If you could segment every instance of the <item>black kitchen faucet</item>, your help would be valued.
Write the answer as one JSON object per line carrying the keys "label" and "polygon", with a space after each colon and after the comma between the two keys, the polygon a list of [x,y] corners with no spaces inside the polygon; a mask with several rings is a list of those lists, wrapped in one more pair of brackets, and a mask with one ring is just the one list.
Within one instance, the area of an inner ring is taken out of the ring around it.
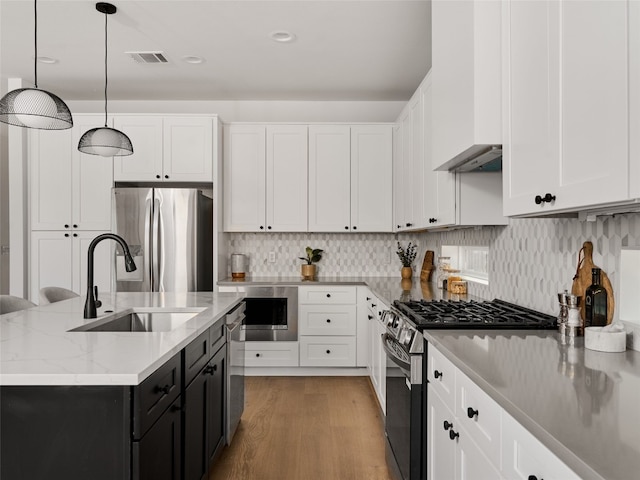
{"label": "black kitchen faucet", "polygon": [[111,239],[117,241],[121,246],[124,252],[125,268],[127,272],[135,271],[137,268],[133,259],[130,253],[129,248],[125,240],[121,237],[115,234],[110,233],[107,233],[96,236],[91,242],[88,248],[88,265],[87,270],[88,274],[87,285],[87,293],[84,310],[84,319],[97,318],[97,308],[100,304],[97,300],[97,296],[94,292],[94,251],[98,243],[106,239]]}

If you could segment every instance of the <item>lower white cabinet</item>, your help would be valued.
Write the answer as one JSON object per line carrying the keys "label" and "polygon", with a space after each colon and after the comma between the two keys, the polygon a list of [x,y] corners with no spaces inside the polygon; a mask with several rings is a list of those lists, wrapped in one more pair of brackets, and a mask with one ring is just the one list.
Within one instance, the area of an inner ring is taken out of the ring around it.
{"label": "lower white cabinet", "polygon": [[503,411],[502,432],[503,458],[503,474],[505,478],[514,480],[518,479],[529,480],[576,480],[580,478],[562,462],[546,447],[512,417]]}
{"label": "lower white cabinet", "polygon": [[[29,294],[32,301],[39,304],[39,291],[41,287],[55,286],[70,289],[81,295],[86,294],[87,280],[88,248],[90,243],[99,233],[94,231],[76,231],[72,232],[56,231],[33,231],[31,235],[30,260],[30,283]],[[111,247],[113,242],[105,241],[98,244],[94,253],[94,285],[98,287],[99,291],[111,291]]]}
{"label": "lower white cabinet", "polygon": [[299,349],[298,342],[276,341],[274,342],[250,341],[245,343],[245,363],[246,367],[295,367],[299,366]]}
{"label": "lower white cabinet", "polygon": [[355,367],[356,363],[356,345],[355,336],[300,336],[300,366],[323,367]]}

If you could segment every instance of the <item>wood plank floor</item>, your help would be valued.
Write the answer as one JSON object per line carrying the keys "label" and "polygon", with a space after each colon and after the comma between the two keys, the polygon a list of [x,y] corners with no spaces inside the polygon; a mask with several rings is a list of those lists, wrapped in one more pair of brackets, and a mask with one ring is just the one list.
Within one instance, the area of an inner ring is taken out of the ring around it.
{"label": "wood plank floor", "polygon": [[209,480],[389,480],[385,459],[383,424],[373,390],[367,377],[247,377],[245,410],[231,446],[226,448],[210,473]]}

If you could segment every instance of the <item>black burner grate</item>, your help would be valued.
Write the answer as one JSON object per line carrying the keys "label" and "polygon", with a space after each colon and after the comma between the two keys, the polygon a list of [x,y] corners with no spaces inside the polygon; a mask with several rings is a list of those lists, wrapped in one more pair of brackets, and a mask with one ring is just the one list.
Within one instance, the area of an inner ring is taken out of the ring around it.
{"label": "black burner grate", "polygon": [[403,313],[419,328],[446,328],[473,329],[477,328],[498,329],[553,329],[557,328],[556,317],[548,315],[496,299],[492,301],[449,301],[445,300],[435,301],[411,301],[405,302],[395,301],[394,306]]}

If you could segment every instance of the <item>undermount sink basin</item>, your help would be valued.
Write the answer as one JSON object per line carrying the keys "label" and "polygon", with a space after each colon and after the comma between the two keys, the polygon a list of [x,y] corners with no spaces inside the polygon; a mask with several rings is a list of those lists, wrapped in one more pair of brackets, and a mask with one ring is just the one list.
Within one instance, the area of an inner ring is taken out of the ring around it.
{"label": "undermount sink basin", "polygon": [[71,331],[96,332],[168,332],[182,325],[201,312],[128,312],[111,319],[98,321],[70,330]]}

